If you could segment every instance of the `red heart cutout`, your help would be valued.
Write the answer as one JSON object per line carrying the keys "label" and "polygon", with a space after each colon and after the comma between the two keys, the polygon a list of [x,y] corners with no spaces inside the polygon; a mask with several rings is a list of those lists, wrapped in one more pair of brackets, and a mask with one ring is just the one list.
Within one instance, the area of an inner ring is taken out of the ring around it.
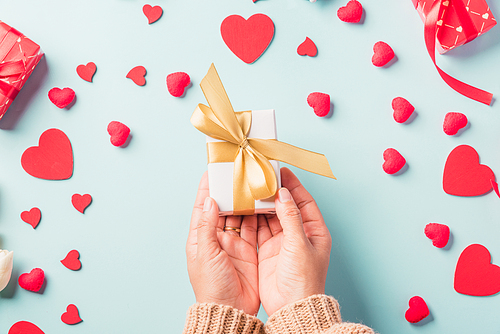
{"label": "red heart cutout", "polygon": [[41,212],[39,208],[35,207],[28,211],[23,211],[20,216],[23,221],[29,224],[35,229],[39,223],[41,218]]}
{"label": "red heart cutout", "polygon": [[26,149],[21,158],[21,163],[24,170],[29,174],[38,178],[50,180],[63,180],[68,179],[72,176],[73,170],[73,154],[71,144],[65,133],[58,129],[49,129],[42,133],[39,139],[39,145]]}
{"label": "red heart cutout", "polygon": [[363,9],[362,4],[355,0],[350,0],[347,4],[347,5],[338,9],[337,14],[338,17],[341,21],[351,23],[358,23],[362,17]]}
{"label": "red heart cutout", "polygon": [[63,260],[60,261],[65,267],[71,270],[76,271],[81,269],[81,261],[79,260],[80,254],[77,250],[71,250],[66,256]]}
{"label": "red heart cutout", "polygon": [[491,256],[487,248],[479,244],[472,244],[463,250],[458,260],[455,272],[454,287],[457,292],[462,294],[474,296],[488,296],[496,294],[500,291],[500,267],[491,263]]}
{"label": "red heart cutout", "polygon": [[425,226],[424,232],[427,237],[432,240],[433,245],[438,248],[444,248],[447,244],[449,240],[450,234],[450,230],[448,226],[443,224],[435,223],[430,223]]}
{"label": "red heart cutout", "polygon": [[143,6],[143,12],[145,16],[146,16],[148,20],[148,24],[152,24],[153,23],[160,19],[163,13],[163,11],[161,7],[160,6],[156,6],[152,7],[151,5],[147,4]]}
{"label": "red heart cutout", "polygon": [[83,214],[86,208],[91,204],[92,200],[92,199],[91,195],[87,194],[82,195],[78,194],[74,194],[71,199],[72,203],[76,210],[77,210]]}
{"label": "red heart cutout", "polygon": [[453,135],[457,134],[458,131],[463,128],[467,125],[468,121],[467,117],[464,114],[456,112],[450,112],[445,115],[445,117],[443,123],[443,131],[448,135]]}
{"label": "red heart cutout", "polygon": [[18,280],[19,285],[24,289],[34,292],[38,292],[41,288],[43,284],[44,280],[44,272],[42,269],[38,268],[33,268],[30,273],[25,273],[21,275],[20,276]]}
{"label": "red heart cutout", "polygon": [[78,308],[73,304],[69,304],[66,309],[66,312],[61,315],[61,321],[66,324],[71,325],[73,325],[82,322],[82,319],[80,318]]}
{"label": "red heart cutout", "polygon": [[313,92],[308,95],[307,101],[310,107],[314,108],[314,112],[317,116],[322,117],[327,116],[330,111],[331,108],[330,97],[328,94],[317,92]]}
{"label": "red heart cutout", "polygon": [[448,194],[458,196],[478,196],[489,192],[492,188],[491,180],[495,180],[495,176],[493,172],[488,166],[479,164],[479,156],[475,149],[467,145],[461,145],[454,148],[447,158],[444,170],[443,179],[443,189]]}
{"label": "red heart cutout", "polygon": [[37,326],[30,322],[24,321],[20,321],[14,324],[13,324],[9,330],[8,334],[44,334],[44,332]]}
{"label": "red heart cutout", "polygon": [[250,64],[256,61],[264,52],[272,41],[274,34],[274,23],[267,15],[261,14],[254,14],[247,20],[238,15],[232,15],[225,18],[221,25],[221,34],[225,43],[232,52],[245,63]]}
{"label": "red heart cutout", "polygon": [[130,70],[126,76],[126,78],[127,78],[131,79],[134,83],[140,86],[144,86],[146,83],[145,76],[147,72],[146,71],[145,67],[141,66],[136,66]]}
{"label": "red heart cutout", "polygon": [[490,180],[490,182],[492,186],[493,190],[494,190],[498,197],[500,197],[500,193],[498,183],[493,180]]}
{"label": "red heart cutout", "polygon": [[401,97],[397,97],[392,100],[393,116],[395,121],[399,123],[403,123],[407,121],[412,114],[415,109],[414,106],[405,99]]}
{"label": "red heart cutout", "polygon": [[62,89],[55,87],[48,92],[48,96],[51,102],[59,108],[62,109],[69,105],[74,99],[76,95],[73,89],[67,87]]}
{"label": "red heart cutout", "polygon": [[372,57],[372,64],[378,67],[382,67],[388,63],[394,58],[395,54],[391,47],[386,43],[381,41],[380,41],[376,43],[375,44],[373,48],[374,53]]}
{"label": "red heart cutout", "polygon": [[116,121],[113,121],[108,124],[107,130],[110,136],[110,140],[113,146],[121,146],[125,144],[128,138],[130,133],[130,129],[124,124],[120,122]]}
{"label": "red heart cutout", "polygon": [[389,148],[384,151],[383,156],[384,161],[383,166],[382,165],[384,171],[388,174],[394,174],[398,172],[403,168],[406,163],[405,159],[397,150],[392,148]]}
{"label": "red heart cutout", "polygon": [[314,42],[308,37],[306,37],[305,41],[299,45],[297,49],[297,53],[302,56],[306,56],[315,57],[317,54],[317,48]]}
{"label": "red heart cutout", "polygon": [[191,82],[188,74],[184,72],[176,72],[168,75],[166,79],[167,87],[168,90],[171,95],[175,97],[180,97],[184,95],[185,88],[189,86]]}
{"label": "red heart cutout", "polygon": [[86,64],[88,65],[79,65],[76,70],[78,75],[84,80],[90,82],[92,82],[93,77],[97,69],[95,63],[91,62],[90,62]]}
{"label": "red heart cutout", "polygon": [[406,320],[411,323],[416,323],[422,320],[427,317],[430,313],[427,305],[423,298],[419,296],[413,296],[409,301],[409,309],[406,311],[405,316]]}

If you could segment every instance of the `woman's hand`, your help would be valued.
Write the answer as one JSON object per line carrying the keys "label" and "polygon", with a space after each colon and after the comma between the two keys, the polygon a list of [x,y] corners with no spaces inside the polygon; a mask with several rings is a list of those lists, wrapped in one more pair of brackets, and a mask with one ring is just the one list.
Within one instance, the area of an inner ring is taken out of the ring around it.
{"label": "woman's hand", "polygon": [[[196,297],[196,301],[200,303],[215,303],[228,305],[241,310],[251,315],[256,315],[260,306],[258,279],[257,241],[257,216],[239,216],[219,217],[219,210],[216,202],[209,195],[207,172],[201,180],[192,215],[190,229],[186,249],[189,276]],[[223,232],[225,226],[240,228],[242,233],[231,231]]]}
{"label": "woman's hand", "polygon": [[276,215],[258,215],[258,241],[259,283],[260,299],[265,310],[269,316],[286,305],[316,294],[324,294],[331,247],[331,237],[319,209],[311,195],[307,192],[295,175],[288,168],[281,168],[281,177],[283,188],[279,190],[276,200]]}

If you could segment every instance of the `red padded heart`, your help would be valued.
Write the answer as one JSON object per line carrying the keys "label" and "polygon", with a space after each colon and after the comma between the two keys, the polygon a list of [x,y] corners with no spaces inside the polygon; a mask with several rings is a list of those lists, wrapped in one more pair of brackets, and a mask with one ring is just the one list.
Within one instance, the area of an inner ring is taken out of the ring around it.
{"label": "red padded heart", "polygon": [[116,121],[113,121],[108,124],[107,130],[110,136],[110,140],[113,146],[121,146],[125,144],[128,138],[130,133],[130,129],[124,124],[120,122]]}
{"label": "red padded heart", "polygon": [[160,19],[163,13],[163,11],[161,7],[160,6],[156,6],[152,7],[151,5],[147,4],[143,6],[143,12],[145,16],[146,16],[148,20],[148,24],[152,24],[153,23]]}
{"label": "red padded heart", "polygon": [[189,86],[191,82],[188,74],[184,72],[176,72],[168,75],[166,79],[167,87],[168,90],[171,95],[175,97],[180,97],[184,95],[185,88]]}
{"label": "red padded heart", "polygon": [[315,57],[317,54],[317,48],[314,42],[308,37],[306,37],[305,41],[299,45],[297,49],[297,53],[302,56],[306,56]]}
{"label": "red padded heart", "polygon": [[44,280],[44,272],[42,269],[38,268],[33,268],[30,273],[25,273],[21,275],[20,276],[18,280],[19,285],[24,289],[34,292],[38,292],[41,288],[43,284]]}
{"label": "red padded heart", "polygon": [[384,171],[388,174],[394,174],[398,172],[403,168],[406,163],[405,159],[397,150],[392,148],[389,148],[384,151],[383,156],[384,161],[383,166],[382,165]]}
{"label": "red padded heart", "polygon": [[23,211],[20,216],[23,221],[29,224],[35,229],[39,223],[41,218],[41,212],[39,208],[35,207],[28,211]]}
{"label": "red padded heart", "polygon": [[145,67],[141,66],[136,66],[130,70],[126,76],[126,78],[127,78],[131,79],[134,83],[140,86],[144,86],[146,83],[145,75],[147,74]]}
{"label": "red padded heart", "polygon": [[265,51],[273,39],[275,27],[273,21],[267,15],[261,14],[255,14],[246,20],[242,17],[238,15],[231,15],[225,18],[221,25],[221,34],[225,43],[232,52],[245,63],[250,64],[256,61]]}
{"label": "red padded heart", "polygon": [[372,64],[378,67],[381,67],[385,65],[391,61],[394,58],[395,54],[393,50],[387,43],[380,41],[376,43],[375,44],[373,48],[374,53],[372,57]]}
{"label": "red padded heart", "polygon": [[48,96],[51,102],[59,108],[62,109],[69,105],[74,99],[75,97],[75,93],[73,89],[67,87],[62,89],[56,87],[52,89],[48,92]]}
{"label": "red padded heart", "polygon": [[86,64],[88,65],[79,65],[76,70],[78,75],[84,80],[92,83],[92,79],[97,69],[95,63],[91,62],[90,62]]}
{"label": "red padded heart", "polygon": [[363,10],[361,3],[355,0],[350,0],[347,4],[347,5],[338,9],[337,14],[338,17],[341,21],[351,23],[358,23],[360,20],[362,16]]}
{"label": "red padded heart", "polygon": [[73,325],[82,322],[82,319],[80,318],[78,308],[73,304],[69,304],[66,309],[66,312],[61,315],[61,321],[66,324],[71,325]]}
{"label": "red padded heart", "polygon": [[422,320],[427,317],[430,313],[427,305],[423,298],[419,296],[413,296],[409,301],[409,309],[406,311],[405,316],[406,320],[411,323],[416,323]]}
{"label": "red padded heart", "polygon": [[71,270],[76,271],[81,269],[81,262],[79,259],[80,255],[78,251],[76,250],[71,250],[66,256],[63,260],[60,261],[65,267]]}
{"label": "red padded heart", "polygon": [[307,101],[310,107],[314,108],[314,112],[317,116],[322,117],[327,116],[331,109],[330,96],[327,94],[319,92],[313,92],[308,95]]}
{"label": "red padded heart", "polygon": [[454,287],[457,292],[462,294],[476,296],[488,296],[496,294],[500,291],[500,267],[491,263],[491,256],[487,248],[479,244],[472,244],[463,250],[458,260],[455,272]]}
{"label": "red padded heart", "polygon": [[91,204],[92,200],[92,198],[90,194],[86,194],[82,195],[78,194],[73,194],[75,195],[72,195],[71,201],[76,210],[77,210],[83,214],[86,208]]}
{"label": "red padded heart", "polygon": [[447,244],[449,240],[450,234],[450,230],[448,226],[443,224],[435,223],[430,223],[425,226],[424,232],[427,237],[432,240],[433,245],[438,248],[444,248]]}
{"label": "red padded heart", "polygon": [[475,149],[467,145],[461,145],[454,148],[447,158],[444,170],[443,179],[443,188],[446,193],[457,196],[478,196],[489,192],[492,188],[490,180],[495,180],[495,176],[492,170],[486,165],[479,164],[479,156]]}
{"label": "red padded heart", "polygon": [[30,322],[24,321],[20,321],[14,324],[13,324],[9,330],[8,334],[44,334],[44,332],[37,326]]}
{"label": "red padded heart", "polygon": [[403,123],[407,121],[415,110],[414,106],[405,99],[401,97],[397,97],[392,100],[393,116],[394,120],[399,123]]}
{"label": "red padded heart", "polygon": [[445,117],[443,123],[443,131],[448,135],[453,135],[457,134],[458,131],[466,126],[467,126],[468,120],[466,116],[464,114],[456,112],[450,112],[445,115]]}
{"label": "red padded heart", "polygon": [[50,180],[63,180],[68,179],[72,176],[73,170],[73,154],[71,144],[65,133],[58,129],[49,129],[41,134],[39,141],[39,145],[26,149],[21,158],[21,164],[24,170],[29,174],[38,178]]}

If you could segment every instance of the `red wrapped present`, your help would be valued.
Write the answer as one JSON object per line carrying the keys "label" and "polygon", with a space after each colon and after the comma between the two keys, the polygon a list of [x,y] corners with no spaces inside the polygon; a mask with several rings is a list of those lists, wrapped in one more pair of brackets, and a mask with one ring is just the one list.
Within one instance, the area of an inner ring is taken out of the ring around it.
{"label": "red wrapped present", "polygon": [[38,45],[13,28],[0,21],[0,117],[1,119],[39,62],[43,55],[39,45]]}

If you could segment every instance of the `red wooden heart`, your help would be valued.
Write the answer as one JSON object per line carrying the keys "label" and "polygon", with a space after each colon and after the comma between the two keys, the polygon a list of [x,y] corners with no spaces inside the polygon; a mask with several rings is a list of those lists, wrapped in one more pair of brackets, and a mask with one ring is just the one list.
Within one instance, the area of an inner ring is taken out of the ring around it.
{"label": "red wooden heart", "polygon": [[59,108],[62,109],[71,104],[75,98],[75,93],[73,89],[67,87],[62,89],[58,88],[59,87],[54,87],[48,92],[48,96],[51,102]]}
{"label": "red wooden heart", "polygon": [[45,275],[43,270],[39,268],[33,268],[30,273],[25,273],[21,275],[18,279],[18,282],[21,287],[26,290],[34,292],[38,292],[41,288],[43,284]]}
{"label": "red wooden heart", "polygon": [[29,224],[35,229],[39,223],[41,218],[41,212],[39,208],[34,207],[29,211],[23,211],[20,216],[23,221]]}
{"label": "red wooden heart", "polygon": [[161,7],[160,6],[156,6],[152,7],[151,5],[147,4],[143,6],[143,12],[145,16],[146,16],[148,20],[148,24],[152,24],[153,23],[160,19],[163,13],[163,11]]}
{"label": "red wooden heart", "polygon": [[65,133],[58,129],[49,129],[41,134],[39,141],[39,145],[26,149],[21,158],[21,164],[24,170],[29,174],[38,178],[50,180],[63,180],[68,179],[72,176],[73,170],[73,154],[71,144]]}
{"label": "red wooden heart", "polygon": [[136,66],[130,70],[126,76],[126,78],[130,78],[134,83],[140,86],[144,86],[146,83],[145,75],[147,74],[145,67],[141,66]]}
{"label": "red wooden heart", "polygon": [[489,192],[492,188],[490,180],[495,180],[495,176],[493,172],[488,166],[479,164],[479,156],[475,149],[467,145],[461,145],[454,148],[447,158],[444,170],[443,179],[443,188],[446,193],[457,196],[478,196]]}
{"label": "red wooden heart", "polygon": [[90,62],[86,64],[88,65],[79,65],[76,70],[78,75],[84,80],[92,83],[92,79],[97,69],[95,63],[91,62]]}
{"label": "red wooden heart", "polygon": [[80,255],[78,251],[76,250],[71,250],[66,256],[63,260],[60,261],[65,267],[71,270],[76,271],[81,269],[81,262],[79,259]]}
{"label": "red wooden heart", "polygon": [[338,17],[341,21],[351,23],[358,23],[362,17],[363,9],[362,4],[355,0],[350,0],[347,4],[347,5],[338,9],[337,14]]}
{"label": "red wooden heart", "polygon": [[8,334],[44,334],[44,332],[37,326],[30,322],[24,321],[20,321],[14,324],[13,324],[9,330]]}
{"label": "red wooden heart", "polygon": [[500,267],[491,263],[491,256],[487,248],[479,244],[472,244],[463,250],[459,258],[456,266],[454,282],[454,287],[456,291],[462,294],[476,296],[489,296],[500,292]]}
{"label": "red wooden heart", "polygon": [[242,17],[238,15],[232,15],[225,18],[221,25],[221,34],[225,43],[232,52],[245,63],[250,64],[256,61],[265,51],[273,39],[275,29],[273,21],[267,15],[261,14],[255,14],[246,20]]}
{"label": "red wooden heart", "polygon": [[74,194],[71,199],[72,203],[76,210],[77,210],[82,213],[84,213],[85,209],[91,204],[92,200],[92,198],[90,194],[86,194],[82,195],[78,194]]}
{"label": "red wooden heart", "polygon": [[382,67],[388,63],[394,58],[395,54],[392,48],[386,43],[382,41],[376,42],[373,48],[374,53],[372,57],[372,64],[378,67]]}
{"label": "red wooden heart", "polygon": [[82,322],[82,319],[80,318],[78,308],[73,304],[69,304],[66,309],[67,311],[61,315],[61,321],[64,323],[69,325],[73,325]]}
{"label": "red wooden heart", "polygon": [[317,48],[314,42],[308,37],[306,37],[305,41],[299,45],[297,49],[297,53],[302,56],[306,56],[315,57],[317,54]]}
{"label": "red wooden heart", "polygon": [[427,305],[425,301],[422,297],[418,296],[413,296],[409,301],[409,309],[406,311],[405,316],[406,320],[411,323],[417,323],[427,317],[430,313]]}

